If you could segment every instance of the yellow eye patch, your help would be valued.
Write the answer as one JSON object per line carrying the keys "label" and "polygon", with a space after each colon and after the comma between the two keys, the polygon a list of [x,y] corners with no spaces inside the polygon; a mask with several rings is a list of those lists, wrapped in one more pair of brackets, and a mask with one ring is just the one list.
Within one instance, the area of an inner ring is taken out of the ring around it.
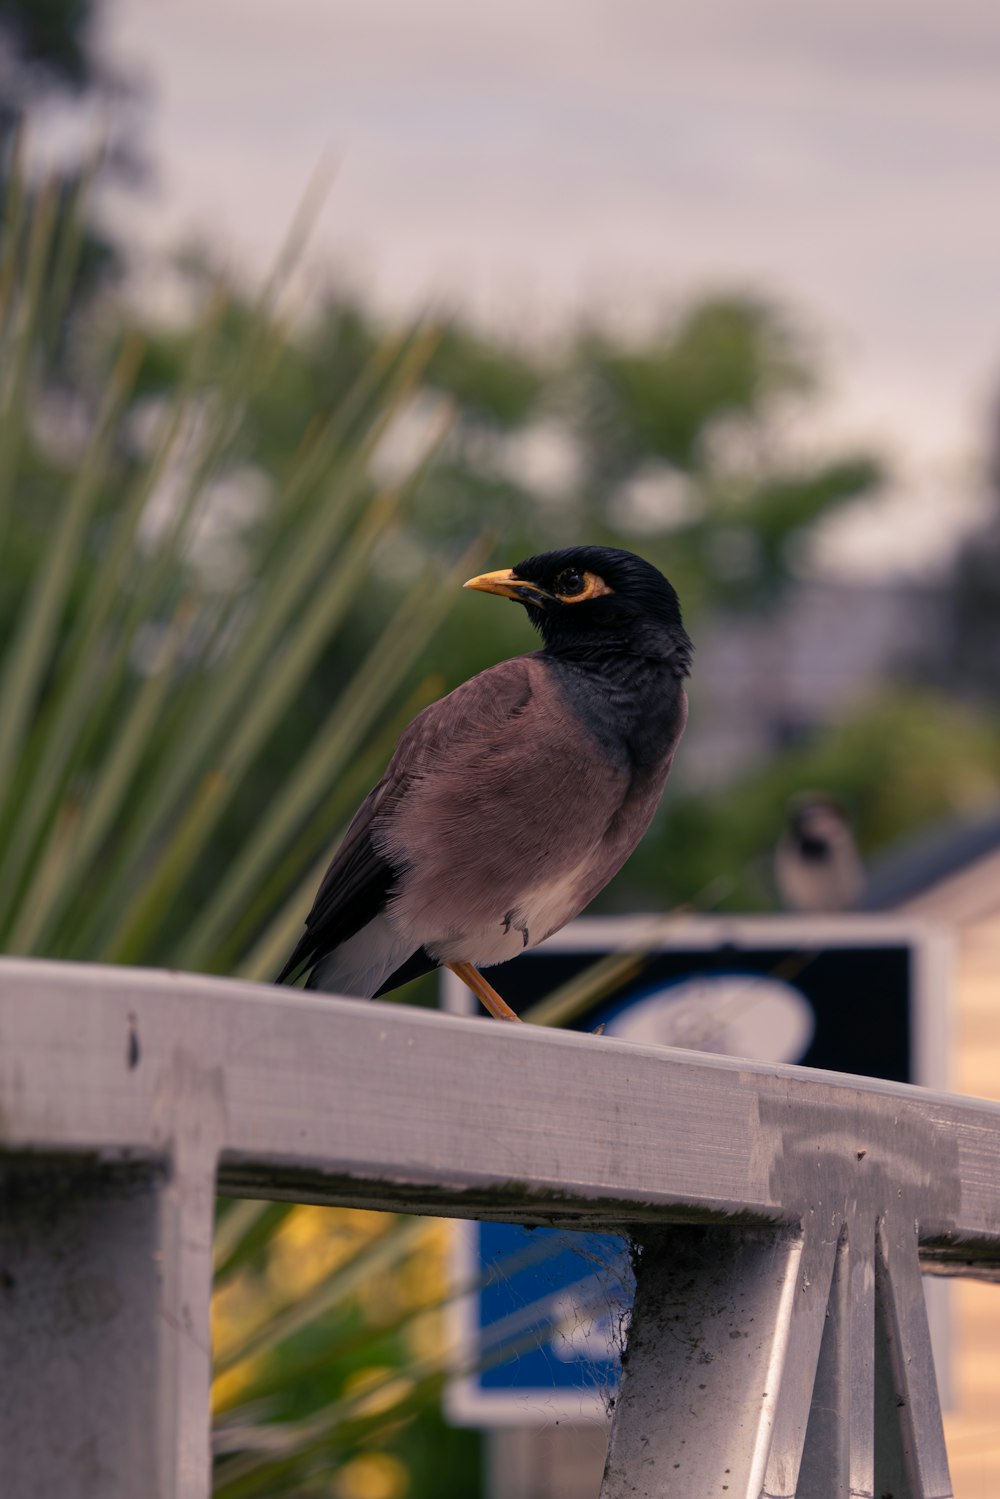
{"label": "yellow eye patch", "polygon": [[614,590],[597,575],[590,572],[577,572],[571,568],[555,577],[553,591],[556,598],[563,603],[576,603],[604,595],[612,594]]}

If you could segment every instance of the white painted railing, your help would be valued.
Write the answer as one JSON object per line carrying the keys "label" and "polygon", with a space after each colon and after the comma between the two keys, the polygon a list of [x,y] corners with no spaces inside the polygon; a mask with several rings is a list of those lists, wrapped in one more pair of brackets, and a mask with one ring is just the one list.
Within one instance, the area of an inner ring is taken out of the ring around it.
{"label": "white painted railing", "polygon": [[142,971],[7,960],[0,962],[0,1140],[4,1201],[0,1235],[0,1463],[5,1494],[101,1495],[101,1499],[205,1499],[210,1490],[209,1430],[211,1243],[215,1192],[627,1231],[640,1245],[637,1297],[602,1493],[605,1498],[821,1499],[891,1494],[894,1499],[941,1499],[951,1493],[921,1283],[921,1268],[992,1277],[1000,1275],[1000,1106],[895,1085],[378,1004],[320,998],[245,984]]}

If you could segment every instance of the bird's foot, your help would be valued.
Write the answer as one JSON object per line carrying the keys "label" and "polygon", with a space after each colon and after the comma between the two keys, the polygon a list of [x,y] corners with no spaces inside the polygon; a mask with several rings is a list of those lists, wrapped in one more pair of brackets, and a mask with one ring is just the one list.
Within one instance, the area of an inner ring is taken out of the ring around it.
{"label": "bird's foot", "polygon": [[505,1002],[476,968],[473,964],[465,962],[445,964],[476,996],[491,1015],[498,1019],[520,1023],[520,1018]]}
{"label": "bird's foot", "polygon": [[515,922],[516,910],[512,910],[507,912],[503,920],[503,930],[505,934],[509,933],[513,924],[517,931],[521,933],[522,939],[522,946],[527,949],[530,939],[530,935],[528,927],[521,922]]}

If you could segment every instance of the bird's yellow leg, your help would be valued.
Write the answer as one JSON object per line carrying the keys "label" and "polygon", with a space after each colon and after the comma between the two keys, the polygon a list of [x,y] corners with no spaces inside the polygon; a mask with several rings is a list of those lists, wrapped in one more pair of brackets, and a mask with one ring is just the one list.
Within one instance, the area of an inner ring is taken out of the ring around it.
{"label": "bird's yellow leg", "polygon": [[520,1023],[520,1018],[505,1002],[472,963],[465,962],[445,964],[476,996],[491,1015],[498,1019]]}

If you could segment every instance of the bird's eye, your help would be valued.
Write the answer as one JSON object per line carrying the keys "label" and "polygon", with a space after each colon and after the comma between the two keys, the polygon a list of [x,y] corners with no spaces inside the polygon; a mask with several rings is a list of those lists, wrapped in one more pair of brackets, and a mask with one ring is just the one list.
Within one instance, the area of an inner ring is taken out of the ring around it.
{"label": "bird's eye", "polygon": [[565,568],[554,576],[552,591],[557,599],[566,604],[586,601],[599,596],[614,592],[598,575],[588,571],[580,571],[574,568]]}
{"label": "bird's eye", "polygon": [[554,587],[554,591],[558,597],[572,597],[583,592],[586,587],[586,577],[574,569],[565,569],[556,576]]}

